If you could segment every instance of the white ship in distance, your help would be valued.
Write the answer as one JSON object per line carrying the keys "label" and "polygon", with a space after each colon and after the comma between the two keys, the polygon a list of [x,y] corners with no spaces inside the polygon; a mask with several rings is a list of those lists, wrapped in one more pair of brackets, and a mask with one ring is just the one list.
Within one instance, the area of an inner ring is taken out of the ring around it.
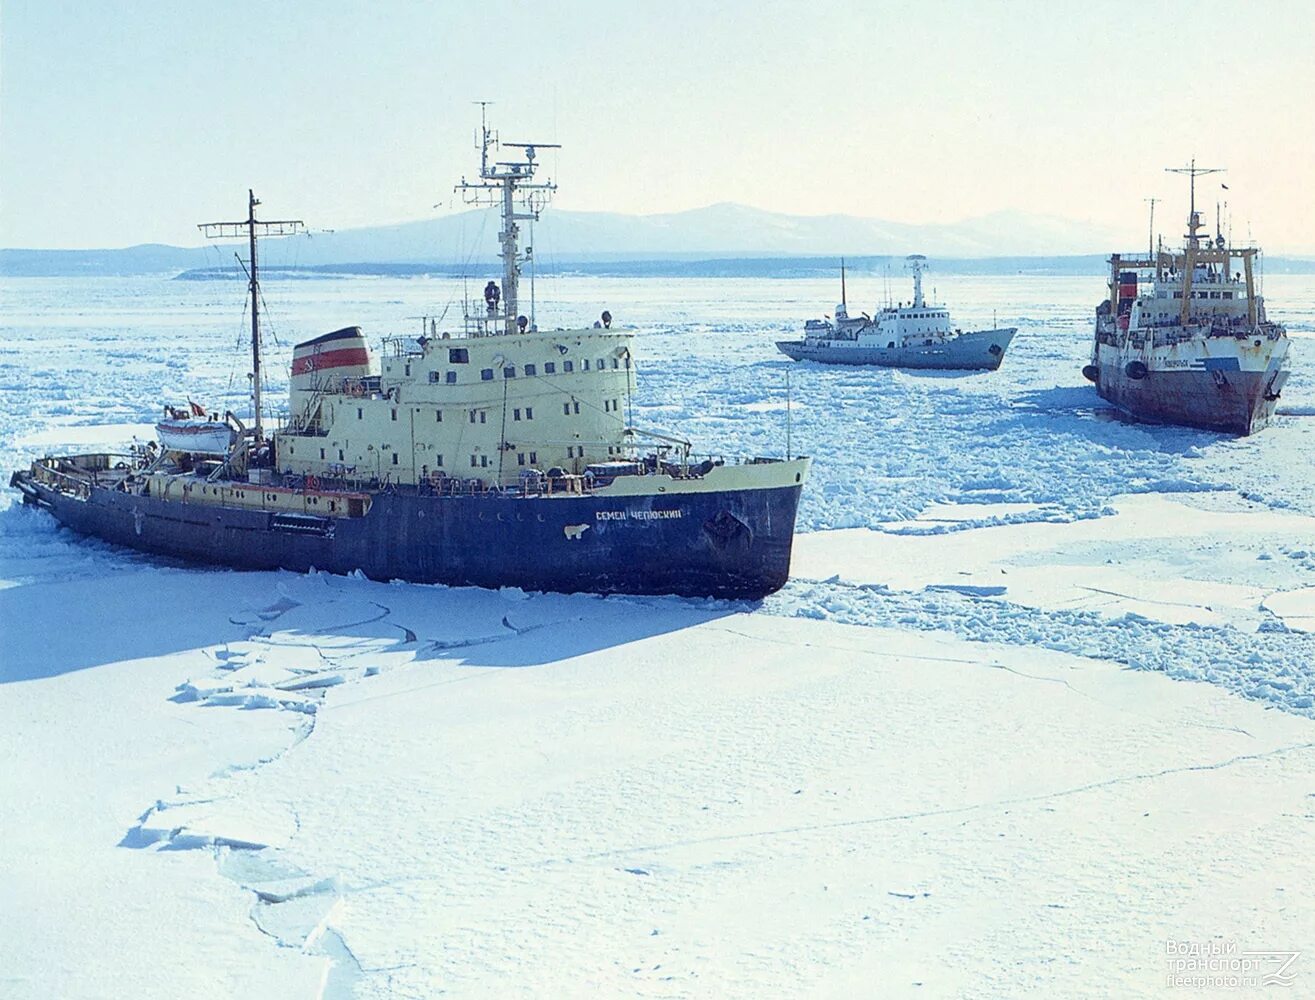
{"label": "white ship in distance", "polygon": [[794,360],[815,361],[828,364],[865,365],[920,369],[997,370],[1017,330],[1013,327],[967,332],[952,327],[949,311],[943,304],[928,303],[923,296],[922,279],[926,256],[914,253],[905,259],[913,278],[914,293],[911,302],[885,306],[870,317],[866,312],[854,317],[848,313],[843,262],[842,267],[842,302],[836,306],[834,317],[807,321],[802,341],[778,341],[777,348]]}

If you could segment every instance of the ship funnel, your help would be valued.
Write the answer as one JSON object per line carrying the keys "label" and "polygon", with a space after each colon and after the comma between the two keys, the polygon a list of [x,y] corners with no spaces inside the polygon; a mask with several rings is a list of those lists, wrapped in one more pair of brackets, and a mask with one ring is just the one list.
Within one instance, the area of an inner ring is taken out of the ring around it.
{"label": "ship funnel", "polygon": [[325,380],[365,376],[369,374],[369,351],[360,327],[348,327],[295,345],[291,372],[293,388],[323,388]]}
{"label": "ship funnel", "polygon": [[292,362],[290,385],[290,411],[294,414],[300,413],[311,394],[326,391],[343,391],[343,382],[347,379],[358,379],[370,375],[370,355],[366,341],[359,327],[347,327],[295,345]]}

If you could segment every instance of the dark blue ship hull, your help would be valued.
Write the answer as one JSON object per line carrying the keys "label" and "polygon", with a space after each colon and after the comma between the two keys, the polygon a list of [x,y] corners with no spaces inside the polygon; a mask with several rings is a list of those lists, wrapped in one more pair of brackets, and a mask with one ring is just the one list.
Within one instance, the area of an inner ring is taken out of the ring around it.
{"label": "dark blue ship hull", "polygon": [[282,515],[263,510],[168,501],[95,486],[86,498],[70,496],[18,472],[13,482],[31,503],[47,508],[61,523],[78,532],[151,553],[245,569],[325,570],[341,574],[358,570],[373,579],[548,591],[758,598],[779,589],[787,580],[800,486],[623,497],[583,496],[431,496],[408,491],[378,493],[365,516],[329,518]]}

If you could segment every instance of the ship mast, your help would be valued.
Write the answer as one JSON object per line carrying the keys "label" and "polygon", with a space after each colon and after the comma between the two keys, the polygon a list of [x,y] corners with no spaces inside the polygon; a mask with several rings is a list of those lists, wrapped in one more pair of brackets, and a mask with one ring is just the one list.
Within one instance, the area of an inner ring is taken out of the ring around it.
{"label": "ship mast", "polygon": [[1143,199],[1149,206],[1148,247],[1147,260],[1154,259],[1155,255],[1154,232],[1154,208],[1156,203],[1163,199],[1153,197]]}
{"label": "ship mast", "polygon": [[1190,201],[1188,225],[1189,229],[1187,236],[1189,248],[1197,248],[1199,238],[1196,231],[1200,228],[1199,214],[1195,208],[1195,177],[1224,171],[1225,168],[1196,168],[1194,157],[1186,168],[1166,168],[1166,172],[1190,175]]}
{"label": "ship mast", "polygon": [[[518,312],[518,282],[522,260],[519,250],[519,221],[536,221],[557,186],[553,181],[535,182],[536,150],[546,148],[561,148],[558,143],[501,142],[496,131],[488,128],[486,113],[488,102],[478,102],[481,106],[481,133],[477,145],[481,152],[480,181],[468,182],[464,177],[454,190],[462,194],[467,204],[489,207],[496,205],[501,209],[502,230],[499,234],[503,272],[501,294],[502,316],[492,306],[488,318],[502,318],[504,333],[516,333]],[[502,146],[524,149],[525,162],[490,161],[490,152]]]}
{"label": "ship mast", "polygon": [[245,267],[249,281],[249,293],[251,298],[252,366],[254,418],[253,437],[257,443],[263,440],[262,405],[261,341],[259,311],[260,296],[258,275],[257,236],[282,236],[293,235],[303,230],[304,226],[301,220],[260,221],[255,218],[255,207],[261,203],[249,188],[249,212],[246,221],[205,223],[197,225],[206,238],[230,238],[247,235],[249,250],[249,266]]}
{"label": "ship mast", "polygon": [[[1223,172],[1225,168],[1196,168],[1194,157],[1186,168],[1165,168],[1167,172],[1189,175],[1190,181],[1190,193],[1187,244],[1185,249],[1180,320],[1184,326],[1188,323],[1191,311],[1191,289],[1195,276],[1195,270],[1199,247],[1198,231],[1201,226],[1199,214],[1195,208],[1195,180],[1197,176]],[[1250,269],[1248,260],[1248,286],[1250,286]],[[1224,263],[1226,270],[1228,266],[1228,259],[1225,255]]]}
{"label": "ship mast", "polygon": [[925,304],[922,291],[922,273],[923,263],[926,259],[925,255],[913,254],[906,258],[913,273],[914,281],[914,298],[913,307],[922,308]]}

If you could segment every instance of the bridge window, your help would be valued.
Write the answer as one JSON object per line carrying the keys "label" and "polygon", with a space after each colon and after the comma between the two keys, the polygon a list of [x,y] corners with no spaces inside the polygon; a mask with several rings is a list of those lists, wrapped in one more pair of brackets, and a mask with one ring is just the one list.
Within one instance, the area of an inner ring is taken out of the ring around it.
{"label": "bridge window", "polygon": [[404,367],[404,373],[408,378],[411,374],[411,364],[407,363]]}
{"label": "bridge window", "polygon": [[435,370],[428,371],[428,383],[435,384],[440,381],[440,373]]}
{"label": "bridge window", "polygon": [[437,454],[434,458],[437,467],[442,467],[444,464],[444,458],[442,454]]}
{"label": "bridge window", "polygon": [[590,363],[589,359],[583,359],[582,366],[582,371],[590,371]]}
{"label": "bridge window", "polygon": [[318,451],[320,452],[319,456],[321,460],[325,460],[325,449],[322,448]]}
{"label": "bridge window", "polygon": [[525,411],[525,416],[526,420],[533,420],[533,411],[532,407],[527,407]]}
{"label": "bridge window", "polygon": [[397,452],[393,452],[391,456],[392,464],[397,466],[399,463],[399,455]]}
{"label": "bridge window", "polygon": [[457,373],[454,371],[450,371],[445,374],[445,380],[447,384],[455,384],[457,381]]}
{"label": "bridge window", "polygon": [[485,381],[489,381],[493,379],[493,370],[488,368],[481,370],[481,379]]}
{"label": "bridge window", "polygon": [[482,455],[480,458],[480,463],[481,467],[488,467],[488,456]]}
{"label": "bridge window", "polygon": [[511,379],[516,377],[516,370],[514,366],[508,366],[503,368],[503,375],[505,379]]}
{"label": "bridge window", "polygon": [[391,420],[395,422],[398,418],[398,412],[397,408],[391,408]]}
{"label": "bridge window", "polygon": [[537,373],[536,364],[528,363],[524,367],[524,372],[527,377],[534,377]]}
{"label": "bridge window", "polygon": [[526,455],[523,453],[518,453],[517,458],[518,465],[523,466],[526,464]]}
{"label": "bridge window", "polygon": [[513,417],[514,421],[521,421],[521,409],[517,408],[513,410]]}
{"label": "bridge window", "polygon": [[537,452],[529,452],[529,462],[532,466],[537,464]]}
{"label": "bridge window", "polygon": [[563,411],[564,415],[570,415],[570,402],[563,402]]}
{"label": "bridge window", "polygon": [[359,407],[357,409],[357,416],[358,420],[363,420],[363,408]]}
{"label": "bridge window", "polygon": [[442,422],[443,419],[441,410],[436,410],[435,412],[436,422]]}
{"label": "bridge window", "polygon": [[545,374],[554,374],[556,371],[556,366],[554,362],[546,362],[544,365],[544,370]]}
{"label": "bridge window", "polygon": [[569,373],[573,371],[573,361],[568,360],[563,362],[563,370],[565,373]]}
{"label": "bridge window", "polygon": [[572,405],[574,414],[578,415],[580,412],[580,404],[578,400],[573,400]]}
{"label": "bridge window", "polygon": [[614,370],[619,368],[619,360],[614,357],[611,360],[611,366]]}
{"label": "bridge window", "polygon": [[344,452],[340,449],[338,452],[338,458],[339,462],[344,461]]}
{"label": "bridge window", "polygon": [[464,364],[469,363],[468,349],[464,348],[449,348],[449,363],[454,364]]}

